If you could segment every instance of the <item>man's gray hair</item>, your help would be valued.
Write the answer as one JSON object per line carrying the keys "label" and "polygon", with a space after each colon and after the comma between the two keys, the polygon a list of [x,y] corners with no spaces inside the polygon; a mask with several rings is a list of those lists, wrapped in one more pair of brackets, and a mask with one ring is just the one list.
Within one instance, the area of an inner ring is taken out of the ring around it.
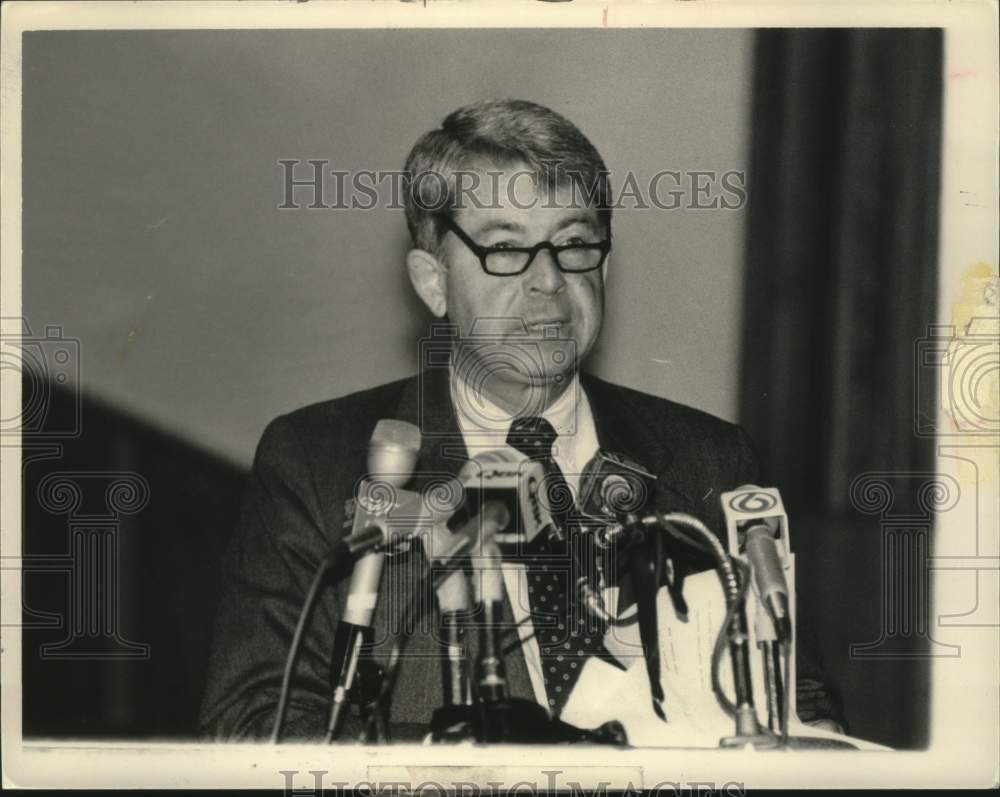
{"label": "man's gray hair", "polygon": [[424,134],[412,148],[404,168],[406,173],[405,210],[408,227],[415,246],[426,251],[436,252],[443,236],[440,214],[454,212],[456,201],[456,173],[493,167],[498,169],[525,168],[532,173],[538,190],[571,187],[582,204],[596,209],[601,222],[610,230],[611,215],[610,182],[604,161],[594,146],[572,122],[548,108],[525,100],[502,99],[476,102],[457,109],[445,118],[440,128]]}

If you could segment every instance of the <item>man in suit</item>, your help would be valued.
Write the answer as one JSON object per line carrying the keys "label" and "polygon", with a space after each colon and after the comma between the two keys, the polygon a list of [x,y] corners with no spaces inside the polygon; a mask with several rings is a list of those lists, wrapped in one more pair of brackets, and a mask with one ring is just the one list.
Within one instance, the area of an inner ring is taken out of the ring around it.
{"label": "man in suit", "polygon": [[[624,453],[656,475],[656,507],[696,515],[724,539],[719,494],[759,478],[757,461],[742,429],[691,408],[602,381],[579,370],[601,331],[611,234],[611,192],[606,168],[597,150],[572,123],[548,109],[522,100],[479,102],[456,111],[418,141],[408,159],[407,221],[414,244],[405,261],[414,289],[435,317],[447,323],[421,344],[425,364],[418,376],[298,410],[270,423],[259,444],[239,524],[225,561],[224,584],[202,713],[204,730],[220,739],[261,738],[271,731],[291,635],[316,566],[345,532],[345,507],[366,469],[367,444],[379,419],[396,419],[414,423],[423,433],[413,489],[458,471],[472,452],[509,445],[527,450],[542,439],[540,461],[575,493],[582,468],[599,448]],[[534,701],[557,717],[589,655],[608,655],[600,639],[567,626],[566,597],[545,570],[528,561],[505,568],[503,618],[507,688],[512,696]],[[346,579],[323,594],[303,640],[290,695],[283,739],[323,737],[330,700],[330,661],[337,621],[346,596]],[[419,738],[442,699],[440,649],[432,634],[416,632],[406,651],[390,713],[394,739]],[[398,630],[403,601],[419,574],[417,555],[390,557],[375,618],[375,657],[383,661]],[[836,720],[835,704],[799,654],[799,712],[804,720]]]}

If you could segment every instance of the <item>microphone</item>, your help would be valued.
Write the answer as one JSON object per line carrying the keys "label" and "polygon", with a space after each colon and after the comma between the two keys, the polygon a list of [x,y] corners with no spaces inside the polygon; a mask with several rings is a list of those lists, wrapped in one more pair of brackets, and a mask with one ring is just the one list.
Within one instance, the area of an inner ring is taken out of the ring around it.
{"label": "microphone", "polygon": [[[456,478],[425,490],[425,505],[435,520],[429,533],[420,534],[425,556],[433,570],[436,565],[449,567],[455,558],[467,553],[484,532],[492,537],[509,523],[509,513],[503,505],[496,502],[489,502],[483,506],[483,512],[461,524],[455,511],[464,506],[464,488]],[[468,585],[463,569],[456,568],[447,573],[436,589],[440,619],[440,631],[445,654],[442,660],[444,706],[462,706],[471,703],[470,683],[466,665],[464,620],[470,609]]]}
{"label": "microphone", "polygon": [[758,524],[747,529],[745,537],[745,550],[752,567],[755,585],[758,595],[771,614],[777,626],[777,631],[781,641],[788,642],[792,633],[789,596],[779,547],[773,536],[772,530],[765,524]]}
{"label": "microphone", "polygon": [[[483,501],[497,501],[506,507],[515,521],[515,529],[497,533],[495,540],[502,554],[515,558],[531,550],[537,550],[544,541],[565,539],[565,531],[558,528],[547,506],[538,494],[545,477],[544,466],[511,446],[479,453],[467,462],[460,472],[468,498],[467,506],[476,507]],[[611,620],[590,568],[583,563],[589,560],[582,549],[586,541],[581,538],[569,540],[578,598],[590,615],[603,624]]]}
{"label": "microphone", "polygon": [[581,510],[585,516],[602,524],[605,530],[599,531],[595,538],[599,547],[612,548],[623,536],[630,549],[628,564],[636,600],[637,617],[654,712],[662,721],[666,719],[662,706],[665,699],[660,677],[660,659],[657,604],[656,600],[663,573],[665,555],[661,534],[645,534],[639,513],[651,502],[656,477],[630,458],[613,452],[599,450],[584,468],[581,477]]}
{"label": "microphone", "polygon": [[758,598],[755,620],[757,644],[761,651],[768,711],[768,726],[773,733],[780,733],[783,742],[787,741],[787,716],[788,704],[787,687],[781,673],[781,648],[788,652],[792,634],[790,600],[785,571],[788,561],[787,517],[778,490],[773,488],[764,489],[754,485],[745,485],[721,495],[721,504],[726,521],[729,555],[749,562],[755,591]]}
{"label": "microphone", "polygon": [[373,621],[386,554],[379,546],[392,540],[402,521],[409,523],[421,517],[421,498],[418,494],[400,489],[412,477],[420,450],[421,436],[418,427],[403,421],[382,419],[377,424],[368,446],[367,461],[369,476],[360,486],[353,507],[353,532],[339,547],[357,558],[354,565],[345,605],[335,635],[331,667],[333,698],[327,731],[327,739],[336,738],[343,716],[343,711],[358,668],[362,644],[372,633]]}
{"label": "microphone", "polygon": [[513,527],[497,530],[493,539],[502,554],[519,553],[537,538],[544,539],[557,528],[548,509],[540,499],[538,492],[545,479],[545,467],[510,446],[478,453],[465,463],[458,475],[466,495],[465,510],[457,515],[452,522],[463,521],[481,511],[489,502],[497,502],[505,508],[513,522]]}
{"label": "microphone", "polygon": [[[496,548],[495,536],[503,533],[510,523],[510,514],[505,504],[492,500],[482,504],[480,512],[469,519],[467,504],[462,504],[463,513],[453,513],[445,517],[446,511],[459,503],[465,491],[460,482],[453,480],[439,489],[427,491],[428,504],[432,504],[434,495],[445,495],[448,499],[430,533],[421,535],[425,556],[430,564],[432,576],[437,566],[449,569],[436,589],[440,618],[441,643],[443,648],[442,665],[443,704],[433,712],[431,722],[432,738],[436,741],[461,741],[473,735],[472,717],[468,712],[473,697],[466,656],[464,623],[469,613],[469,591],[464,569],[455,567],[455,560],[472,554],[473,567],[477,567],[477,601],[485,601],[487,619],[490,623],[503,595],[502,581],[497,585],[495,578],[500,574],[482,570],[482,556],[492,559]],[[490,670],[486,688],[500,688],[503,684],[502,663],[494,666],[494,661],[499,662],[499,638],[493,650],[497,653],[484,665],[482,657],[477,660],[477,674],[485,668]],[[495,638],[490,635],[487,645]]]}
{"label": "microphone", "polygon": [[580,512],[586,517],[602,524],[620,523],[631,514],[641,512],[650,502],[655,489],[656,476],[628,457],[614,452],[598,450],[583,469],[580,481]]}
{"label": "microphone", "polygon": [[[726,522],[730,555],[748,560],[752,569],[754,587],[761,605],[765,607],[773,623],[777,639],[786,644],[791,641],[792,631],[789,590],[785,572],[789,565],[788,519],[779,492],[776,488],[761,488],[754,485],[746,485],[722,494],[721,503]],[[758,627],[766,637],[770,635],[765,623],[763,627]]]}
{"label": "microphone", "polygon": [[[787,687],[781,673],[782,651],[786,660],[785,673],[790,675],[790,661],[793,632],[791,617],[792,596],[786,574],[792,563],[788,518],[778,489],[744,485],[736,489],[722,494],[720,500],[727,527],[728,549],[732,557],[744,559],[750,564],[754,589],[758,597],[757,615],[755,619],[758,647],[762,650],[770,730],[777,734],[777,745],[784,749],[856,749],[856,745],[841,739],[825,739],[788,736],[788,715],[790,708]],[[757,746],[773,746],[774,742],[765,741]],[[737,736],[736,742],[746,742]]]}

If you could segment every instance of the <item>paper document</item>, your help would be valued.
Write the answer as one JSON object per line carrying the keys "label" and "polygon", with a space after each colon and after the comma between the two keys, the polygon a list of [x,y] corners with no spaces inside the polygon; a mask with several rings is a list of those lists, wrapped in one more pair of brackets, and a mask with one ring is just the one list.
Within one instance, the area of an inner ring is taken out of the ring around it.
{"label": "paper document", "polygon": [[[665,694],[664,709],[668,721],[662,722],[653,711],[648,676],[640,645],[638,623],[610,629],[604,641],[610,652],[628,668],[625,672],[595,657],[589,658],[560,718],[578,727],[592,728],[611,720],[621,721],[633,746],[684,747],[718,747],[720,739],[734,734],[734,723],[719,704],[711,688],[711,654],[726,608],[722,588],[714,570],[688,577],[684,583],[684,596],[690,611],[686,622],[677,615],[666,587],[660,590],[657,600],[661,657],[661,683]],[[747,612],[750,635],[750,653],[754,700],[760,721],[766,726],[767,716],[763,666],[752,621],[757,604],[752,594],[748,598]],[[790,712],[789,735],[846,739],[862,749],[885,750],[889,748],[804,725]],[[731,663],[727,647],[720,665],[720,683],[731,701],[734,697]],[[794,668],[789,691],[794,709]]]}

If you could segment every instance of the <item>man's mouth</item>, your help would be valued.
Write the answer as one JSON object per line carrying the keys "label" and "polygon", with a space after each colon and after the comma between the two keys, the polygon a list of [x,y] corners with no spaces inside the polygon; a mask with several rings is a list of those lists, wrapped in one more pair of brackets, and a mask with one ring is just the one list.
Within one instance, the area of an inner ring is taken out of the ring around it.
{"label": "man's mouth", "polygon": [[567,324],[566,319],[556,318],[549,318],[528,322],[526,326],[529,332],[536,333],[540,333],[557,334],[564,329]]}

